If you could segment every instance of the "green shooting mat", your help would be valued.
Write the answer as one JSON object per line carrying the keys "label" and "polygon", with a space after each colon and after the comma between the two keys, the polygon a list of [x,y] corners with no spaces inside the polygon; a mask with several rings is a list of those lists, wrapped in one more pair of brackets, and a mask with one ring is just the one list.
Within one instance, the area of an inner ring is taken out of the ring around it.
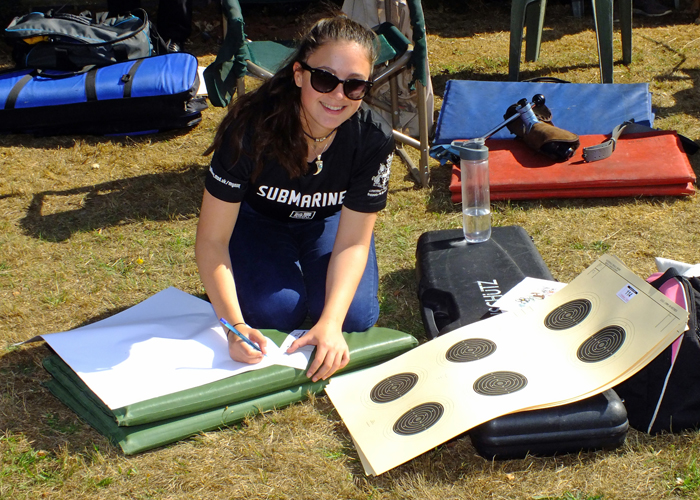
{"label": "green shooting mat", "polygon": [[[171,443],[205,431],[215,430],[239,422],[248,416],[303,400],[311,393],[321,392],[329,381],[311,382],[302,370],[277,365],[237,375],[198,387],[137,403],[115,410],[110,410],[82,381],[77,375],[59,356],[54,355],[44,359],[44,367],[53,376],[45,385],[54,395],[99,432],[121,447],[125,454],[134,454]],[[341,372],[348,372],[386,361],[415,347],[418,343],[414,337],[396,330],[375,327],[363,332],[344,334],[350,350],[350,362]],[[286,334],[265,329],[264,334],[276,342],[281,342]]]}

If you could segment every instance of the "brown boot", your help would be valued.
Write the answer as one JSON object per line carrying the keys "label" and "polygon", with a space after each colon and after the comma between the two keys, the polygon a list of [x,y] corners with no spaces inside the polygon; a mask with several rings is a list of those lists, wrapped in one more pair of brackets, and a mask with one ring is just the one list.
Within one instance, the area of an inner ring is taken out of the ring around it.
{"label": "brown boot", "polygon": [[[563,162],[569,160],[580,145],[579,137],[575,134],[552,125],[552,113],[544,103],[544,99],[535,99],[535,104],[532,110],[538,121],[526,124],[521,116],[507,125],[508,129],[515,135],[523,140],[530,148],[540,152],[558,162]],[[511,117],[523,105],[522,100],[518,103],[511,105],[504,114],[504,119]]]}

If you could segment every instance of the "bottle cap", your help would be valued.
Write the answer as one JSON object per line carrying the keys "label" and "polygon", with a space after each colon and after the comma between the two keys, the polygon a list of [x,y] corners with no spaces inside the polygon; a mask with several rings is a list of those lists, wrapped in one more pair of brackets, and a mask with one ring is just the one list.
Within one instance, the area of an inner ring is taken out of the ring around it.
{"label": "bottle cap", "polygon": [[483,140],[475,139],[477,140],[459,141],[454,141],[450,144],[458,151],[459,151],[460,159],[476,161],[488,159],[488,147],[485,146]]}

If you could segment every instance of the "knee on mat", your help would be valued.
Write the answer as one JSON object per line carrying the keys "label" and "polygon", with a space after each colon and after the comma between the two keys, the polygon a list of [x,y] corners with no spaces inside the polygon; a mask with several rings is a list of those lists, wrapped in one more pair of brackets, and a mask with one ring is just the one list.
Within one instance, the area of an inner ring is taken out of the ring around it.
{"label": "knee on mat", "polygon": [[350,308],[343,324],[343,332],[359,332],[367,330],[376,324],[378,317],[379,308],[377,303],[376,307],[354,308]]}
{"label": "knee on mat", "polygon": [[260,300],[248,307],[242,305],[243,313],[247,323],[251,326],[258,329],[273,329],[289,331],[298,328],[303,323],[307,313],[306,306],[297,293],[278,293],[264,300]]}

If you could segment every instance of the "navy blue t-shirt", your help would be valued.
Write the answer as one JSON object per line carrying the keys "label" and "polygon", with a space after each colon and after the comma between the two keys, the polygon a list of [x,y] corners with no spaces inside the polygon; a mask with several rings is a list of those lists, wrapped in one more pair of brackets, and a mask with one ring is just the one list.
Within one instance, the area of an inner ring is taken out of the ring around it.
{"label": "navy blue t-shirt", "polygon": [[317,176],[315,161],[310,164],[308,173],[292,180],[286,170],[274,160],[267,161],[254,183],[250,178],[255,165],[249,157],[243,154],[234,165],[230,147],[226,142],[214,153],[205,184],[206,189],[212,196],[227,202],[246,202],[259,213],[281,221],[322,219],[335,213],[345,206],[352,210],[365,213],[376,212],[384,208],[386,204],[390,167],[393,156],[394,142],[391,128],[382,117],[363,104],[355,114],[338,128],[334,139],[326,151],[322,153],[323,168]]}

